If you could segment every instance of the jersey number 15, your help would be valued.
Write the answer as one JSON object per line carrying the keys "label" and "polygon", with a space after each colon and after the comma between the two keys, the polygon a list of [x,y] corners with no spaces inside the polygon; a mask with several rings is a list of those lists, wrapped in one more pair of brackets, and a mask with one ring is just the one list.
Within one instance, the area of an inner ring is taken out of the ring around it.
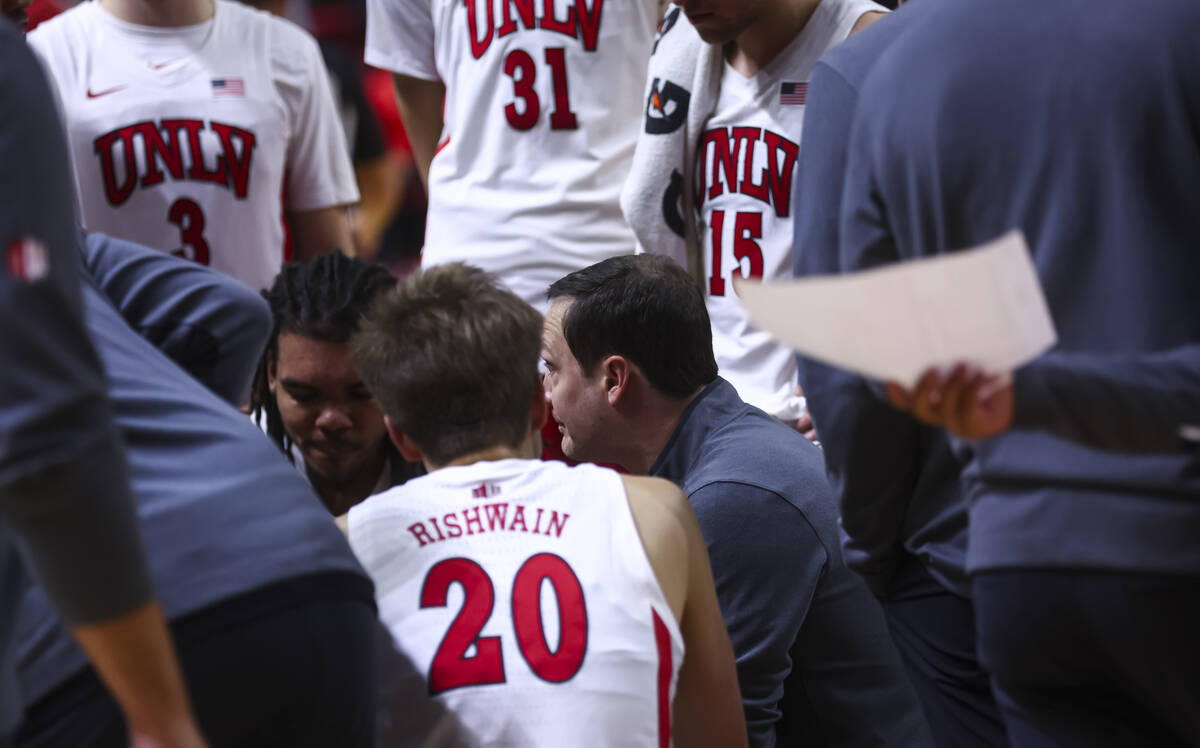
{"label": "jersey number 15", "polygon": [[[564,559],[552,553],[538,553],[524,561],[513,580],[511,607],[514,632],[520,652],[533,673],[546,682],[561,683],[572,678],[581,667],[587,650],[588,620],[583,591],[578,578]],[[429,689],[432,695],[460,687],[502,683],[506,681],[500,636],[479,637],[480,632],[491,616],[495,601],[494,587],[490,576],[479,564],[467,558],[456,557],[441,561],[431,568],[424,581],[420,595],[420,608],[447,606],[447,592],[453,583],[459,583],[464,591],[463,605],[444,636],[433,658],[428,676]],[[542,584],[549,581],[556,597],[559,619],[559,641],[556,651],[550,651],[544,631],[541,604]],[[465,654],[473,643],[477,651],[470,657]]]}

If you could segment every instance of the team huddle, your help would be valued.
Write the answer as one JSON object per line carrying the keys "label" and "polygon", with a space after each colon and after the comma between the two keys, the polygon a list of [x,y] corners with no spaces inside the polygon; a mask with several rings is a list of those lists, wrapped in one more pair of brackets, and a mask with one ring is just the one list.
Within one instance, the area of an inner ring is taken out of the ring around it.
{"label": "team huddle", "polygon": [[[1200,606],[1197,444],[1200,440],[1200,211],[1200,66],[1190,34],[1200,13],[1188,0],[1160,0],[1131,20],[1116,0],[917,0],[888,7],[866,0],[366,0],[364,63],[387,71],[428,204],[420,268],[400,278],[367,260],[354,205],[373,197],[352,154],[329,54],[275,0],[84,0],[25,33],[0,20],[0,308],[8,319],[0,336],[0,748],[272,746],[820,746],[909,748],[1200,745],[1200,699],[1194,686]],[[914,386],[876,382],[796,354],[750,321],[734,282],[853,272],[978,245],[1015,227],[1024,231],[1058,331],[1059,347],[1013,372],[987,371],[951,351]],[[2,13],[21,23],[28,3],[15,0]]]}

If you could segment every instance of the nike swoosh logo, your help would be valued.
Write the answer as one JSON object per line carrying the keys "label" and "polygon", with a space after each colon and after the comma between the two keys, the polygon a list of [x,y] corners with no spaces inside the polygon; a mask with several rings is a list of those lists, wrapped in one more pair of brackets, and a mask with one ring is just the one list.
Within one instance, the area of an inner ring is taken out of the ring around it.
{"label": "nike swoosh logo", "polygon": [[94,92],[89,88],[87,92],[87,98],[91,99],[101,97],[127,88],[127,85],[121,85],[98,92]]}
{"label": "nike swoosh logo", "polygon": [[173,64],[185,58],[177,58],[160,63],[148,63],[149,67],[153,70],[158,70]]}

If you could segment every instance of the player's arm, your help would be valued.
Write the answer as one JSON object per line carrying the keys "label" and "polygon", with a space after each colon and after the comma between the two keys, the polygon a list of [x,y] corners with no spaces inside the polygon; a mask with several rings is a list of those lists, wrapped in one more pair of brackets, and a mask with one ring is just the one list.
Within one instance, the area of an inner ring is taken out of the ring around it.
{"label": "player's arm", "polygon": [[[112,418],[103,372],[82,324],[78,274],[79,263],[68,162],[60,124],[43,74],[17,31],[0,26],[0,114],[0,162],[6,165],[0,184],[0,252],[0,317],[16,322],[0,326],[0,434],[0,513],[15,532],[23,559],[80,642],[123,709],[134,740],[146,746],[203,746],[195,726],[161,613],[154,600],[139,534],[120,437]],[[12,616],[14,599],[0,599],[0,616]]]}
{"label": "player's arm", "polygon": [[102,234],[80,234],[80,247],[87,274],[130,326],[180,366],[228,402],[241,406],[273,324],[269,307],[258,293],[225,274],[175,256]]}
{"label": "player's arm", "polygon": [[286,111],[291,133],[286,154],[286,211],[295,259],[304,262],[337,249],[352,255],[355,246],[348,207],[358,202],[359,196],[344,133],[332,92],[328,72],[316,41],[306,32],[280,19],[272,19],[279,36],[272,63]]}
{"label": "player's arm", "polygon": [[294,258],[301,262],[306,262],[338,249],[349,255],[353,255],[355,246],[348,208],[344,204],[312,210],[300,211],[290,211],[288,217],[292,240]]}
{"label": "player's arm", "polygon": [[1200,441],[1200,345],[1188,345],[1168,350],[1145,353],[1100,354],[1056,351],[1044,355],[1009,375],[991,375],[978,367],[960,363],[946,378],[936,368],[925,373],[912,393],[895,383],[888,384],[889,397],[896,406],[912,412],[923,421],[943,427],[970,441],[989,438],[1012,428],[1037,429],[1096,448],[1132,452],[1173,452],[1190,442]]}
{"label": "player's arm", "polygon": [[662,479],[625,476],[623,480],[637,527],[652,567],[679,624],[686,647],[673,708],[674,743],[681,748],[696,746],[728,748],[748,745],[733,653],[717,599],[704,539],[688,500],[676,486]]}
{"label": "player's arm", "polygon": [[428,188],[428,176],[432,160],[438,147],[444,125],[443,116],[443,105],[445,94],[445,85],[439,80],[429,80],[394,73],[393,82],[398,107],[412,150],[415,163],[424,184]]}
{"label": "player's arm", "polygon": [[354,168],[357,185],[362,198],[353,215],[356,255],[367,262],[374,259],[379,252],[381,237],[404,199],[403,177],[410,165],[386,152],[377,157],[357,163]]}

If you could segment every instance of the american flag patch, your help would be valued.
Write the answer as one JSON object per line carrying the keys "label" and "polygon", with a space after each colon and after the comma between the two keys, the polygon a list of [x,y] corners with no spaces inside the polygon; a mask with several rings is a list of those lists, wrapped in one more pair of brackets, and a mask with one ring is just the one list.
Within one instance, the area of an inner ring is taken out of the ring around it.
{"label": "american flag patch", "polygon": [[805,105],[806,99],[808,84],[807,82],[783,82],[781,86],[779,103],[782,105]]}
{"label": "american flag patch", "polygon": [[500,493],[500,487],[497,485],[484,483],[472,489],[472,498],[488,498],[496,495]]}
{"label": "american flag patch", "polygon": [[213,98],[236,97],[244,97],[245,93],[244,83],[242,78],[221,78],[217,79],[211,79]]}
{"label": "american flag patch", "polygon": [[31,237],[24,237],[8,244],[4,252],[4,261],[7,272],[16,279],[26,282],[34,282],[44,279],[49,273],[49,260],[46,246],[40,241]]}

